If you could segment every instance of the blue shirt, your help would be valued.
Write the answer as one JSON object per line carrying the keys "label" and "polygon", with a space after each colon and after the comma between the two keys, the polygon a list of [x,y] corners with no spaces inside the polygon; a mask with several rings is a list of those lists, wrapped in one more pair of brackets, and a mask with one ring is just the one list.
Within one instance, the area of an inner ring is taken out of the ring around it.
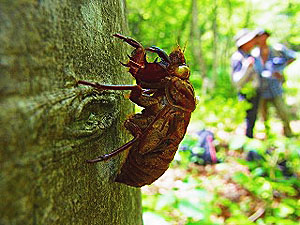
{"label": "blue shirt", "polygon": [[[259,80],[259,74],[257,70],[255,69],[259,67],[255,65],[261,61],[256,57],[251,56],[250,54],[245,52],[240,49],[239,49],[232,55],[231,60],[232,74],[231,74],[234,85],[240,90],[246,85],[251,83],[252,88],[257,89],[259,86],[260,81]],[[250,63],[247,59],[250,57],[253,57],[255,61],[254,62],[254,66],[252,67],[251,68]]]}
{"label": "blue shirt", "polygon": [[262,60],[261,59],[259,63],[256,63],[256,71],[261,74],[261,83],[260,87],[261,91],[260,90],[262,99],[269,99],[273,98],[277,96],[281,96],[283,92],[282,86],[282,82],[272,75],[274,72],[278,72],[282,74],[282,73],[284,69],[287,65],[288,60],[297,58],[296,57],[296,53],[293,51],[280,44],[277,44],[272,47],[269,47],[269,55],[267,60],[263,66]]}

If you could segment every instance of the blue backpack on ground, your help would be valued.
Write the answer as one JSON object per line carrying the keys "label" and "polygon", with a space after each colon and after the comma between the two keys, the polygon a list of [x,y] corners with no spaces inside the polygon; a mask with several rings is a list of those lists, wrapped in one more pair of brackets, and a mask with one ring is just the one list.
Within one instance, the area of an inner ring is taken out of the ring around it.
{"label": "blue backpack on ground", "polygon": [[210,131],[204,129],[202,130],[197,132],[197,141],[196,145],[191,148],[183,147],[182,150],[184,151],[188,151],[191,153],[190,156],[190,161],[196,164],[201,165],[211,164],[215,164],[221,162],[217,159],[216,154],[216,152],[215,147],[213,142],[214,138],[214,134]]}

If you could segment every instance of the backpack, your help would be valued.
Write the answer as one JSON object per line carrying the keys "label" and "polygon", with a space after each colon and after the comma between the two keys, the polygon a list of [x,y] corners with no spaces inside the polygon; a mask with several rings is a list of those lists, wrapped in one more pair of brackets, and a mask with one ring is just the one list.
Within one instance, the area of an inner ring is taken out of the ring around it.
{"label": "backpack", "polygon": [[210,131],[204,129],[198,132],[197,133],[197,142],[195,146],[191,148],[184,148],[181,150],[185,151],[189,151],[191,153],[190,156],[190,161],[191,161],[199,165],[214,164],[221,162],[217,159],[215,147],[213,143],[214,138],[214,134]]}

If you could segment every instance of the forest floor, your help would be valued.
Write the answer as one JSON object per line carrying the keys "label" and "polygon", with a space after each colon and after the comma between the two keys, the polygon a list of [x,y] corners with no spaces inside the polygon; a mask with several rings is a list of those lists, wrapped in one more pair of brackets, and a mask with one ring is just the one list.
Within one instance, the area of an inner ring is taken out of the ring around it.
{"label": "forest floor", "polygon": [[[237,206],[246,209],[241,209],[244,213],[244,217],[254,224],[260,218],[264,216],[267,207],[271,206],[266,204],[266,200],[252,193],[246,188],[234,179],[235,174],[240,173],[249,176],[251,172],[248,166],[240,163],[238,159],[246,159],[246,154],[242,151],[231,150],[227,148],[226,153],[226,160],[221,163],[213,165],[198,165],[191,163],[184,168],[180,165],[173,163],[170,169],[167,170],[164,175],[151,185],[142,188],[143,196],[146,196],[146,206],[149,201],[150,196],[160,196],[174,194],[175,198],[182,199],[186,198],[191,199],[197,196],[191,196],[196,188],[205,190],[203,201],[207,203],[206,207],[219,208],[216,212],[210,211],[208,220],[212,223],[199,223],[200,224],[236,224],[225,222],[234,214],[234,210],[230,204],[233,203]],[[156,200],[156,205],[151,207],[157,211],[164,208],[164,216],[170,218],[166,224],[198,224],[198,223],[189,223],[188,218],[177,212],[181,210],[177,201],[177,210],[169,209],[163,205],[167,205],[171,203],[159,203],[161,200]],[[243,135],[245,129],[244,125],[240,125],[233,133],[225,132],[224,130],[210,129],[222,143],[223,147],[228,144],[232,135]],[[264,127],[262,122],[258,121],[256,127],[257,132],[254,138],[265,141],[266,137],[263,131]],[[272,132],[279,136],[282,136],[283,130],[280,122],[272,123]],[[300,120],[291,122],[292,131],[296,134],[300,134]],[[280,205],[281,199],[280,195],[276,196],[272,196],[272,207],[275,208]],[[187,134],[192,135],[199,130],[197,124],[190,124]],[[223,203],[227,201],[232,202],[229,204]],[[170,200],[174,205],[176,202]],[[221,202],[217,201],[222,198]],[[157,204],[162,204],[159,207]]]}

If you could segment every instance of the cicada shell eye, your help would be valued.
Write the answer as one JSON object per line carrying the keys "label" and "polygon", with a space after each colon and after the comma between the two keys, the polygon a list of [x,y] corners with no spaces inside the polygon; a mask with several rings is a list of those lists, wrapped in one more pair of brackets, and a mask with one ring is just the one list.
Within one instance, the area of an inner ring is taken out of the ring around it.
{"label": "cicada shell eye", "polygon": [[178,66],[175,71],[175,75],[178,77],[182,79],[188,79],[190,75],[190,71],[189,67],[185,65],[180,65],[182,66]]}

